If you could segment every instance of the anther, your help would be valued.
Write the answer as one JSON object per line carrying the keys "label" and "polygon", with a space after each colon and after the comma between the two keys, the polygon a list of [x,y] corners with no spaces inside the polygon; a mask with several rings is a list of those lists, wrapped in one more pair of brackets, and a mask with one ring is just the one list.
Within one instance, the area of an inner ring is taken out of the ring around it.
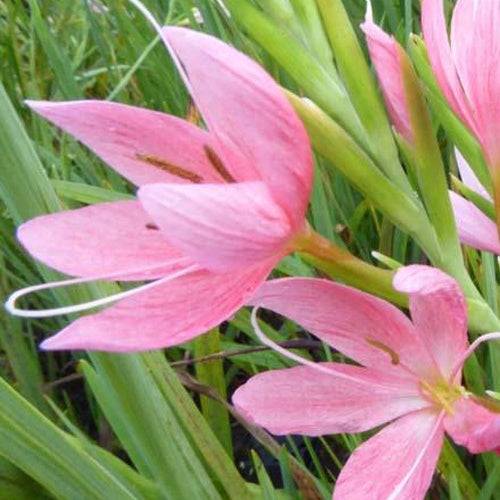
{"label": "anther", "polygon": [[391,364],[395,365],[399,365],[400,363],[400,358],[396,351],[395,351],[390,347],[383,343],[374,339],[369,338],[365,338],[366,342],[374,347],[379,349],[381,350],[390,356],[391,360]]}
{"label": "anther", "polygon": [[220,158],[212,148],[208,145],[204,145],[203,147],[206,155],[211,164],[223,179],[225,181],[229,183],[235,183],[236,181],[227,169]]}
{"label": "anther", "polygon": [[146,153],[135,153],[136,160],[137,159],[161,169],[175,176],[189,181],[193,183],[199,183],[203,182],[203,178],[197,174],[191,171],[170,163],[156,156]]}

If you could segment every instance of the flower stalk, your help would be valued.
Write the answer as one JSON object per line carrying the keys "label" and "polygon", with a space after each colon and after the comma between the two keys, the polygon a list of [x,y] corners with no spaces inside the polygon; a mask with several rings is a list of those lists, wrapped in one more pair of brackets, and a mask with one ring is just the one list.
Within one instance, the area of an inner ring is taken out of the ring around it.
{"label": "flower stalk", "polygon": [[360,259],[326,239],[307,225],[304,231],[294,242],[296,250],[300,252],[301,258],[326,274],[333,279],[342,281],[351,285],[379,296],[401,306],[407,306],[408,302],[406,295],[396,291],[392,285],[394,272],[378,268]]}

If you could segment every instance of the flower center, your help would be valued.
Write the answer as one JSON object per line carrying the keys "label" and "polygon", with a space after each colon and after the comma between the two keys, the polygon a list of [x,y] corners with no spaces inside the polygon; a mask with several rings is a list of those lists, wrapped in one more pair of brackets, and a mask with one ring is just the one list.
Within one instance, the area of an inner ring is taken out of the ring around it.
{"label": "flower center", "polygon": [[430,401],[449,414],[453,414],[453,404],[459,399],[464,396],[465,390],[462,386],[450,385],[446,380],[442,379],[437,382],[431,383],[424,380],[420,380],[419,385],[423,395],[423,397]]}

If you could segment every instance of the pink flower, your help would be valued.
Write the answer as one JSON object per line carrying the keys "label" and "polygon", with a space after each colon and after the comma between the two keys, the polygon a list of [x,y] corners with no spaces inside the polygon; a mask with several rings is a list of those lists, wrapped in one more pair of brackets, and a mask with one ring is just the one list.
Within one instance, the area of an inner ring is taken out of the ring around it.
{"label": "pink flower", "polygon": [[491,168],[495,170],[500,167],[500,84],[500,66],[497,61],[500,50],[500,33],[498,29],[500,22],[500,3],[496,0],[458,0],[454,9],[451,24],[450,41],[448,37],[442,0],[423,0],[422,9],[422,28],[431,64],[441,89],[456,114],[465,122],[481,143]]}
{"label": "pink flower", "polygon": [[[472,247],[500,255],[500,242],[495,222],[482,212],[475,204],[456,193],[450,191],[450,196],[457,226],[458,233],[461,242]],[[491,198],[486,190],[481,184],[468,164],[458,150],[455,151],[459,170],[463,183],[482,197],[487,201],[492,202]]]}
{"label": "pink flower", "polygon": [[[441,271],[428,267],[415,265],[399,269],[394,278],[394,288],[409,294],[413,322],[391,304],[349,287],[323,280],[302,278],[290,278],[266,282],[251,301],[255,306],[268,308],[290,318],[359,364],[315,363],[302,359],[303,366],[259,373],[237,390],[233,397],[236,407],[246,418],[276,434],[297,433],[311,435],[363,432],[387,423],[386,427],[361,445],[351,456],[340,473],[334,489],[334,498],[351,500],[373,498],[416,500],[423,497],[430,484],[446,431],[456,442],[476,453],[500,448],[500,405],[494,401],[472,395],[460,384],[462,366],[467,356],[484,340],[499,338],[500,334],[486,334],[468,348],[466,304],[457,283]],[[254,308],[253,317],[255,330],[261,336],[257,323]]]}
{"label": "pink flower", "polygon": [[[28,102],[32,109],[81,141],[117,171],[139,187],[138,201],[105,203],[36,218],[21,226],[18,232],[19,239],[32,256],[51,267],[78,278],[60,283],[36,286],[14,294],[6,305],[12,312],[26,316],[44,316],[77,311],[123,299],[102,312],[80,318],[41,345],[47,349],[91,349],[117,351],[131,351],[175,345],[195,337],[228,318],[250,297],[280,259],[290,251],[295,237],[303,231],[312,178],[312,157],[308,137],[293,109],[271,77],[252,60],[215,38],[182,28],[166,27],[161,33],[181,61],[191,91],[208,130],[204,130],[178,118],[149,110],[104,101],[50,102]],[[155,280],[141,287],[86,304],[46,311],[19,311],[14,304],[21,295],[46,288],[99,279],[124,281]]]}
{"label": "pink flower", "polygon": [[410,125],[409,112],[405,96],[402,77],[401,59],[401,54],[403,50],[394,38],[386,33],[373,22],[371,7],[369,2],[365,22],[360,26],[366,36],[370,56],[373,63],[380,83],[387,108],[392,121],[397,131],[409,142],[413,142],[413,136]]}

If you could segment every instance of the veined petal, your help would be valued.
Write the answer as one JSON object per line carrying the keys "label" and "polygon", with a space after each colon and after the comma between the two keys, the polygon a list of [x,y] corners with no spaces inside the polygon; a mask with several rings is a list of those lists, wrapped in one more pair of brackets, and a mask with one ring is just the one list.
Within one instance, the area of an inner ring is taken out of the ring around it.
{"label": "veined petal", "polygon": [[224,182],[208,158],[205,146],[210,146],[212,142],[208,133],[179,118],[142,108],[104,101],[83,101],[63,102],[27,101],[28,105],[39,114],[72,135],[88,147],[118,172],[136,185],[159,182],[191,183],[212,182]]}
{"label": "veined petal", "polygon": [[401,366],[410,367],[416,372],[423,375],[436,370],[435,364],[408,318],[399,310],[387,302],[355,289],[326,280],[306,278],[285,278],[265,282],[251,300],[251,304],[270,309],[291,319],[349,357],[366,366],[385,371],[389,371],[393,374],[402,373]]}
{"label": "veined petal", "polygon": [[317,371],[307,366],[298,366],[293,368],[263,372],[253,377],[234,393],[233,402],[240,413],[252,423],[264,427],[274,434],[296,434],[315,435],[360,432],[370,429],[405,414],[430,405],[420,396],[417,378],[404,378],[360,367],[337,363],[321,363],[321,365],[345,374],[351,377],[352,381]]}
{"label": "veined petal", "polygon": [[227,168],[238,181],[263,180],[268,186],[273,196],[286,212],[295,227],[301,226],[308,201],[312,179],[312,158],[309,140],[303,126],[292,107],[276,83],[260,66],[245,55],[213,37],[191,30],[175,27],[164,27],[163,34],[178,56],[188,76],[194,98],[210,131],[217,137]]}
{"label": "veined petal", "polygon": [[471,398],[461,398],[453,407],[454,413],[446,417],[444,423],[447,432],[457,444],[465,447],[472,453],[480,453],[490,451],[495,451],[500,452],[500,413],[491,411],[476,402]]}
{"label": "veined petal", "polygon": [[470,97],[471,83],[471,77],[474,78],[470,69],[473,62],[471,58],[474,40],[474,27],[473,29],[475,14],[475,1],[465,0],[467,1],[458,0],[454,7],[451,21],[450,36],[450,42],[451,52],[458,76],[465,93]]}
{"label": "veined petal", "polygon": [[227,319],[239,309],[272,269],[274,261],[257,267],[252,267],[236,273],[214,274],[207,271],[199,271],[165,283],[149,290],[127,298],[99,313],[83,317],[75,321],[54,336],[47,339],[42,343],[42,348],[50,350],[78,349],[123,352],[139,351],[172,346],[180,344],[202,334]]}
{"label": "veined petal", "polygon": [[453,192],[449,192],[460,241],[469,246],[496,254],[500,256],[500,241],[495,223],[471,202]]}
{"label": "veined petal", "polygon": [[248,265],[252,265],[283,251],[284,246],[291,236],[290,223],[281,208],[277,205],[263,182],[249,182],[232,184],[190,185],[155,184],[142,187],[139,191],[138,196],[144,207],[172,243],[197,262],[208,269],[219,271],[226,271]]}
{"label": "veined petal", "polygon": [[[40,216],[25,223],[18,228],[17,237],[31,255],[50,267],[69,275],[83,277],[118,273],[113,280],[137,280],[158,278],[164,276],[171,267],[167,262],[181,258],[181,253],[170,245],[161,231],[154,227],[151,218],[136,200],[97,204],[78,209]],[[141,272],[133,271],[140,268],[152,268]]]}
{"label": "veined petal", "polygon": [[398,269],[393,282],[395,288],[402,292],[408,293],[410,297],[409,305],[413,323],[421,337],[440,369],[442,375],[447,379],[451,376],[456,361],[467,349],[467,308],[465,300],[457,282],[440,270],[427,266],[413,265]]}
{"label": "veined petal", "polygon": [[428,54],[432,67],[442,91],[455,112],[469,127],[473,132],[477,134],[477,128],[470,111],[469,105],[456,70],[454,61],[452,55],[447,31],[443,5],[443,0],[423,0],[422,5],[422,29],[426,45],[428,50]]}
{"label": "veined petal", "polygon": [[457,160],[457,164],[460,175],[463,182],[466,186],[482,196],[487,200],[492,201],[491,197],[487,191],[480,182],[471,168],[463,156],[457,148],[455,148],[455,155]]}
{"label": "veined petal", "polygon": [[398,44],[394,38],[386,33],[369,19],[360,26],[366,35],[370,57],[375,67],[379,81],[380,81],[386,105],[391,118],[398,132],[402,135],[410,142],[412,142],[412,132],[410,126],[409,114],[404,93],[401,68],[400,57],[398,51]]}
{"label": "veined petal", "polygon": [[500,34],[498,28],[500,21],[500,3],[495,0],[460,1],[455,6],[452,20],[451,43],[457,67],[458,73],[473,112],[477,129],[476,133],[488,157],[490,166],[500,167],[500,146],[497,141],[500,134],[500,91],[498,85],[500,78]]}
{"label": "veined petal", "polygon": [[335,484],[333,500],[363,500],[367,499],[402,500],[416,500],[423,499],[432,479],[441,448],[444,435],[440,418],[436,413],[427,409],[404,416],[388,426],[356,449],[343,468]]}

